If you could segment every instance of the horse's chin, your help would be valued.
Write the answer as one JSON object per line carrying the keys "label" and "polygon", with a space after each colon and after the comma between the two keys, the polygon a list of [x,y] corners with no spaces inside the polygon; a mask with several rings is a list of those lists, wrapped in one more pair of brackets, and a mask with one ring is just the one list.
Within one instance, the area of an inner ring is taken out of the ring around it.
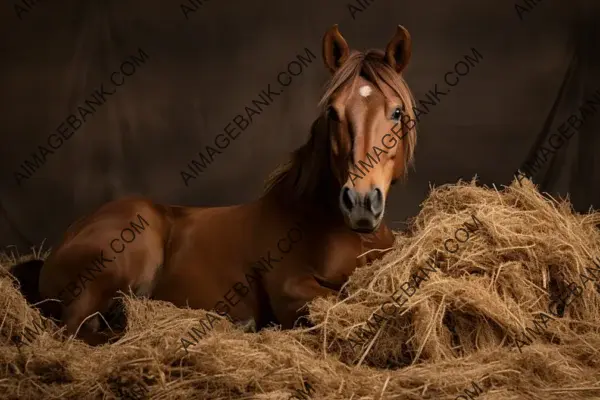
{"label": "horse's chin", "polygon": [[351,228],[352,231],[358,233],[363,234],[367,234],[372,233],[378,228],[376,227],[372,228]]}
{"label": "horse's chin", "polygon": [[379,227],[381,223],[381,219],[376,222],[371,226],[361,226],[353,223],[347,219],[345,221],[347,227],[352,231],[356,233],[363,234],[367,234],[374,233]]}

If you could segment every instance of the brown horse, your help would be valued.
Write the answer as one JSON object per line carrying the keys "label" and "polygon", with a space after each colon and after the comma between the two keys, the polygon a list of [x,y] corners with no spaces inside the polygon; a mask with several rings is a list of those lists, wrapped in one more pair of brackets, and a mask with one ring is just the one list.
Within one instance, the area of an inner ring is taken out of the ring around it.
{"label": "brown horse", "polygon": [[101,320],[97,312],[104,314],[114,305],[116,291],[128,292],[193,308],[210,310],[239,321],[254,320],[258,329],[272,322],[290,329],[299,317],[306,313],[305,304],[317,296],[335,295],[355,268],[381,255],[382,251],[392,246],[395,237],[383,221],[386,199],[391,184],[405,175],[416,145],[416,129],[403,122],[407,118],[414,122],[414,99],[401,74],[411,58],[411,40],[408,31],[400,25],[384,51],[372,50],[365,52],[351,51],[335,24],[323,37],[323,56],[325,64],[333,75],[320,102],[321,114],[313,123],[307,143],[293,152],[291,160],[273,173],[267,183],[264,196],[252,203],[227,207],[205,208],[160,205],[143,198],[126,198],[110,202],[71,225],[61,242],[47,259],[39,272],[39,298],[45,299],[45,307],[65,324],[69,334],[74,334],[91,344],[103,343],[107,339],[99,329]]}

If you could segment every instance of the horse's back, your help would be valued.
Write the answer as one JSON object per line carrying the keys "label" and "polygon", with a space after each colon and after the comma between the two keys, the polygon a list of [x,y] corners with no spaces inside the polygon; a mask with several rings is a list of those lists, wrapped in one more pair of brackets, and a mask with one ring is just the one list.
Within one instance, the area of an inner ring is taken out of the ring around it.
{"label": "horse's back", "polygon": [[130,221],[138,220],[141,221],[150,219],[154,219],[155,225],[162,226],[166,207],[156,204],[147,198],[130,196],[105,203],[92,213],[81,218],[70,225],[65,234],[63,241],[64,242],[81,234],[85,235],[97,229],[101,229],[105,232],[114,228],[120,230],[127,227]]}
{"label": "horse's back", "polygon": [[[155,204],[149,200],[141,197],[128,197],[104,204],[91,214],[78,220],[69,227],[62,241],[53,251],[45,263],[40,275],[40,290],[43,297],[50,298],[60,298],[60,294],[69,284],[71,288],[78,286],[80,292],[101,282],[112,283],[122,286],[124,282],[145,278],[150,274],[144,266],[160,265],[163,261],[163,248],[169,229],[168,208]],[[87,275],[88,282],[91,273],[93,283],[87,283],[81,274]]]}

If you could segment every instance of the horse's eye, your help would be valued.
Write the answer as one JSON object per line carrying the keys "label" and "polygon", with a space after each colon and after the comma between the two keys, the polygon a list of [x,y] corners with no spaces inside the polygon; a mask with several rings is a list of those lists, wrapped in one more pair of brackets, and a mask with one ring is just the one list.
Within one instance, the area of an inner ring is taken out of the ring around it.
{"label": "horse's eye", "polygon": [[398,106],[394,111],[392,115],[392,119],[398,121],[400,118],[402,114],[402,112],[400,108]]}
{"label": "horse's eye", "polygon": [[336,110],[333,106],[329,106],[327,110],[327,117],[332,120],[338,122],[340,122],[340,119],[338,114]]}

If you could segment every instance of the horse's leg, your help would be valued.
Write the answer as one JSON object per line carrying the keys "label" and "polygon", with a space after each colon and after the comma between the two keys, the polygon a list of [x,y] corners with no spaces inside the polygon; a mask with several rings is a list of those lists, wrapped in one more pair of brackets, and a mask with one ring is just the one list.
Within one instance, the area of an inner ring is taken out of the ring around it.
{"label": "horse's leg", "polygon": [[[107,282],[108,276],[105,281],[94,281],[99,285],[84,289],[80,296],[69,306],[65,321],[68,333],[73,335],[79,327],[78,336],[90,345],[102,344],[121,336],[126,326],[114,327],[115,318],[118,322],[127,322],[123,307],[112,315],[112,327],[111,323],[111,310],[115,312],[115,306],[123,305],[123,297],[115,297],[118,290],[122,290],[123,284],[117,285],[113,282]],[[150,298],[154,284],[156,268],[147,268],[143,276],[139,279],[139,283],[133,285],[133,292],[136,296]],[[82,321],[95,312],[102,314],[91,317],[79,328]],[[103,287],[102,285],[110,284],[112,288]]]}
{"label": "horse's leg", "polygon": [[284,329],[294,328],[294,324],[298,318],[307,315],[306,304],[316,297],[326,297],[332,295],[337,296],[338,292],[320,285],[313,276],[304,276],[290,279],[285,283],[283,288],[284,292],[281,297],[271,302],[275,316]]}
{"label": "horse's leg", "polygon": [[76,337],[93,346],[107,343],[115,334],[99,332],[101,325],[101,319],[100,315],[89,316],[97,312],[101,313],[105,315],[109,308],[112,302],[112,294],[104,295],[96,295],[96,291],[102,293],[102,291],[93,287],[89,287],[82,292],[71,304],[63,309],[63,320],[67,329],[67,334],[72,335],[77,333]]}

